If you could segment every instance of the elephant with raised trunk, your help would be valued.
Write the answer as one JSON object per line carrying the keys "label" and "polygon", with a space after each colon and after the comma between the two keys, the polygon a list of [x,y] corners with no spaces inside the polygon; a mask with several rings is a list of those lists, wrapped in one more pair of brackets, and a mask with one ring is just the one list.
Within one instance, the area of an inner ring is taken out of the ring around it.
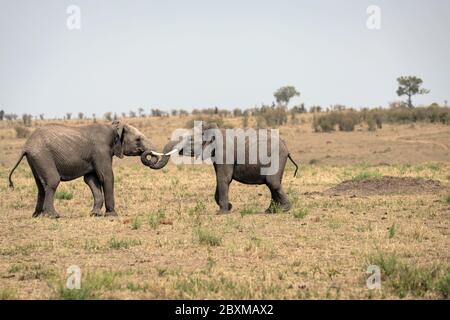
{"label": "elephant with raised trunk", "polygon": [[139,156],[144,153],[153,155],[155,162],[161,154],[156,152],[154,147],[150,140],[136,128],[119,121],[115,121],[111,124],[97,124],[75,127],[59,125],[49,125],[36,129],[26,142],[19,159],[9,175],[10,188],[14,188],[12,180],[12,174],[25,156],[33,174],[38,190],[37,202],[33,217],[44,215],[54,218],[60,217],[54,206],[54,195],[60,181],[69,181],[84,176],[84,180],[91,190],[94,198],[94,203],[91,215],[100,216],[102,207],[105,202],[106,216],[116,216],[114,196],[114,177],[112,167],[112,159],[114,155],[120,158],[124,156]]}
{"label": "elephant with raised trunk", "polygon": [[[233,139],[228,139],[225,129],[219,129],[215,123],[202,123],[201,129],[195,128],[187,135],[168,142],[164,148],[164,156],[157,158],[153,156],[150,160],[146,158],[151,152],[145,152],[140,156],[143,164],[153,169],[160,169],[166,165],[171,155],[176,154],[205,159],[211,159],[216,173],[216,181],[215,200],[219,207],[219,213],[228,213],[232,207],[228,197],[230,183],[235,180],[245,184],[252,184],[257,185],[266,184],[271,193],[271,202],[266,212],[273,212],[280,208],[285,211],[290,210],[291,204],[282,187],[282,179],[287,159],[290,159],[296,168],[294,178],[297,172],[298,167],[291,157],[284,141],[277,135],[273,137],[266,133],[271,130],[257,131],[253,138],[245,135],[245,131],[241,129],[233,130]],[[271,158],[271,163],[263,162],[258,153],[255,161],[249,161],[259,148],[265,144],[278,146],[272,154],[272,148],[267,149],[267,156]],[[196,143],[196,133],[202,136],[201,143]],[[273,165],[274,171],[264,170]],[[239,149],[239,139],[244,148]],[[244,133],[244,139],[237,138]],[[233,148],[227,148],[232,142]]]}

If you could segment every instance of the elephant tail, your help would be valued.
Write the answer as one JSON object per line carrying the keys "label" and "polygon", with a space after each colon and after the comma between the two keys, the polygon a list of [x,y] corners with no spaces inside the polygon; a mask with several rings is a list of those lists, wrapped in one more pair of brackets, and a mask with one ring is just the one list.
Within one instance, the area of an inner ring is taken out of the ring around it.
{"label": "elephant tail", "polygon": [[298,169],[298,165],[296,163],[292,158],[290,154],[288,154],[288,157],[292,163],[293,163],[296,168],[294,173],[294,177],[296,177]]}
{"label": "elephant tail", "polygon": [[24,151],[23,150],[17,162],[11,171],[9,175],[9,187],[12,189],[14,189],[14,185],[12,179],[12,175],[13,173],[20,163],[25,155],[26,155],[26,152]]}

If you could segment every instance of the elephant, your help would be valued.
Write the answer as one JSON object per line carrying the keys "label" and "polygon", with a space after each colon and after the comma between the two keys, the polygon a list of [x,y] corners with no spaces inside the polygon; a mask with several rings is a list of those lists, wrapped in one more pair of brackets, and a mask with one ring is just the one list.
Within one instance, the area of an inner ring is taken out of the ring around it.
{"label": "elephant", "polygon": [[[278,165],[274,172],[263,174],[261,170],[269,165],[263,163],[259,157],[254,163],[248,161],[252,155],[251,148],[260,143],[264,137],[266,143],[272,145],[274,139],[262,134],[264,130],[259,130],[256,135],[256,139],[245,138],[245,147],[243,152],[244,162],[239,154],[237,145],[239,132],[235,129],[231,129],[234,135],[233,142],[234,148],[227,148],[231,141],[226,138],[226,129],[219,129],[216,123],[210,123],[202,122],[198,133],[203,137],[201,144],[195,144],[195,128],[186,135],[173,139],[166,144],[163,151],[165,156],[148,158],[149,152],[142,153],[141,161],[144,165],[153,169],[160,169],[166,165],[172,154],[185,155],[192,157],[212,160],[216,176],[215,200],[219,208],[218,214],[229,213],[232,208],[228,195],[230,183],[234,180],[245,184],[256,185],[266,184],[271,193],[271,201],[266,213],[274,213],[279,207],[284,211],[289,211],[292,205],[282,187],[282,179],[287,159],[291,161],[295,167],[294,178],[298,170],[298,166],[292,158],[284,141],[277,134],[278,148],[278,153],[274,152],[273,155],[278,155],[278,160],[274,160]],[[273,156],[270,149],[267,156]]]}
{"label": "elephant", "polygon": [[60,217],[54,206],[54,195],[60,182],[73,180],[82,176],[92,192],[94,203],[91,216],[102,216],[101,211],[104,201],[106,209],[105,216],[116,216],[114,194],[114,176],[112,168],[112,159],[114,155],[120,158],[124,156],[139,156],[143,153],[152,154],[153,161],[157,161],[161,154],[155,151],[155,147],[150,140],[136,128],[120,121],[115,121],[110,124],[95,124],[76,127],[61,125],[49,125],[41,127],[35,130],[25,143],[20,156],[16,164],[9,174],[9,185],[13,189],[12,174],[25,156],[35,179],[38,191],[36,207],[32,217],[43,215],[53,218]]}

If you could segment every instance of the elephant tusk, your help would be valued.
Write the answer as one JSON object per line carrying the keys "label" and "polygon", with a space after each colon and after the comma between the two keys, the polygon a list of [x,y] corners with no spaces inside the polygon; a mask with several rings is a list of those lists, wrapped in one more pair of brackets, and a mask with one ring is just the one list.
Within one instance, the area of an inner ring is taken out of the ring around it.
{"label": "elephant tusk", "polygon": [[165,156],[169,156],[179,151],[177,150],[179,149],[173,149],[173,150],[163,155]]}
{"label": "elephant tusk", "polygon": [[150,151],[149,153],[154,156],[164,156],[165,154],[164,153],[160,153],[155,151]]}

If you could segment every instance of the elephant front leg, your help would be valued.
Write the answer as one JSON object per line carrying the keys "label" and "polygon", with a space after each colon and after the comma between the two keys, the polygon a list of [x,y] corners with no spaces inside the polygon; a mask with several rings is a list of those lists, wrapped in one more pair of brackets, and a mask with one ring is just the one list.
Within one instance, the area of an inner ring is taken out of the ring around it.
{"label": "elephant front leg", "polygon": [[114,188],[114,177],[113,173],[112,168],[110,165],[108,168],[97,173],[97,175],[102,183],[103,185],[104,194],[106,211],[105,216],[117,216],[117,213],[115,211]]}
{"label": "elephant front leg", "polygon": [[219,214],[227,214],[232,209],[232,205],[229,201],[228,195],[229,191],[229,183],[219,182],[216,187],[215,198],[216,202],[219,206]]}
{"label": "elephant front leg", "polygon": [[101,216],[101,210],[103,205],[104,199],[100,181],[95,173],[91,173],[84,176],[84,180],[87,185],[88,185],[93,195],[94,201],[94,203],[93,208],[91,212],[91,216]]}

